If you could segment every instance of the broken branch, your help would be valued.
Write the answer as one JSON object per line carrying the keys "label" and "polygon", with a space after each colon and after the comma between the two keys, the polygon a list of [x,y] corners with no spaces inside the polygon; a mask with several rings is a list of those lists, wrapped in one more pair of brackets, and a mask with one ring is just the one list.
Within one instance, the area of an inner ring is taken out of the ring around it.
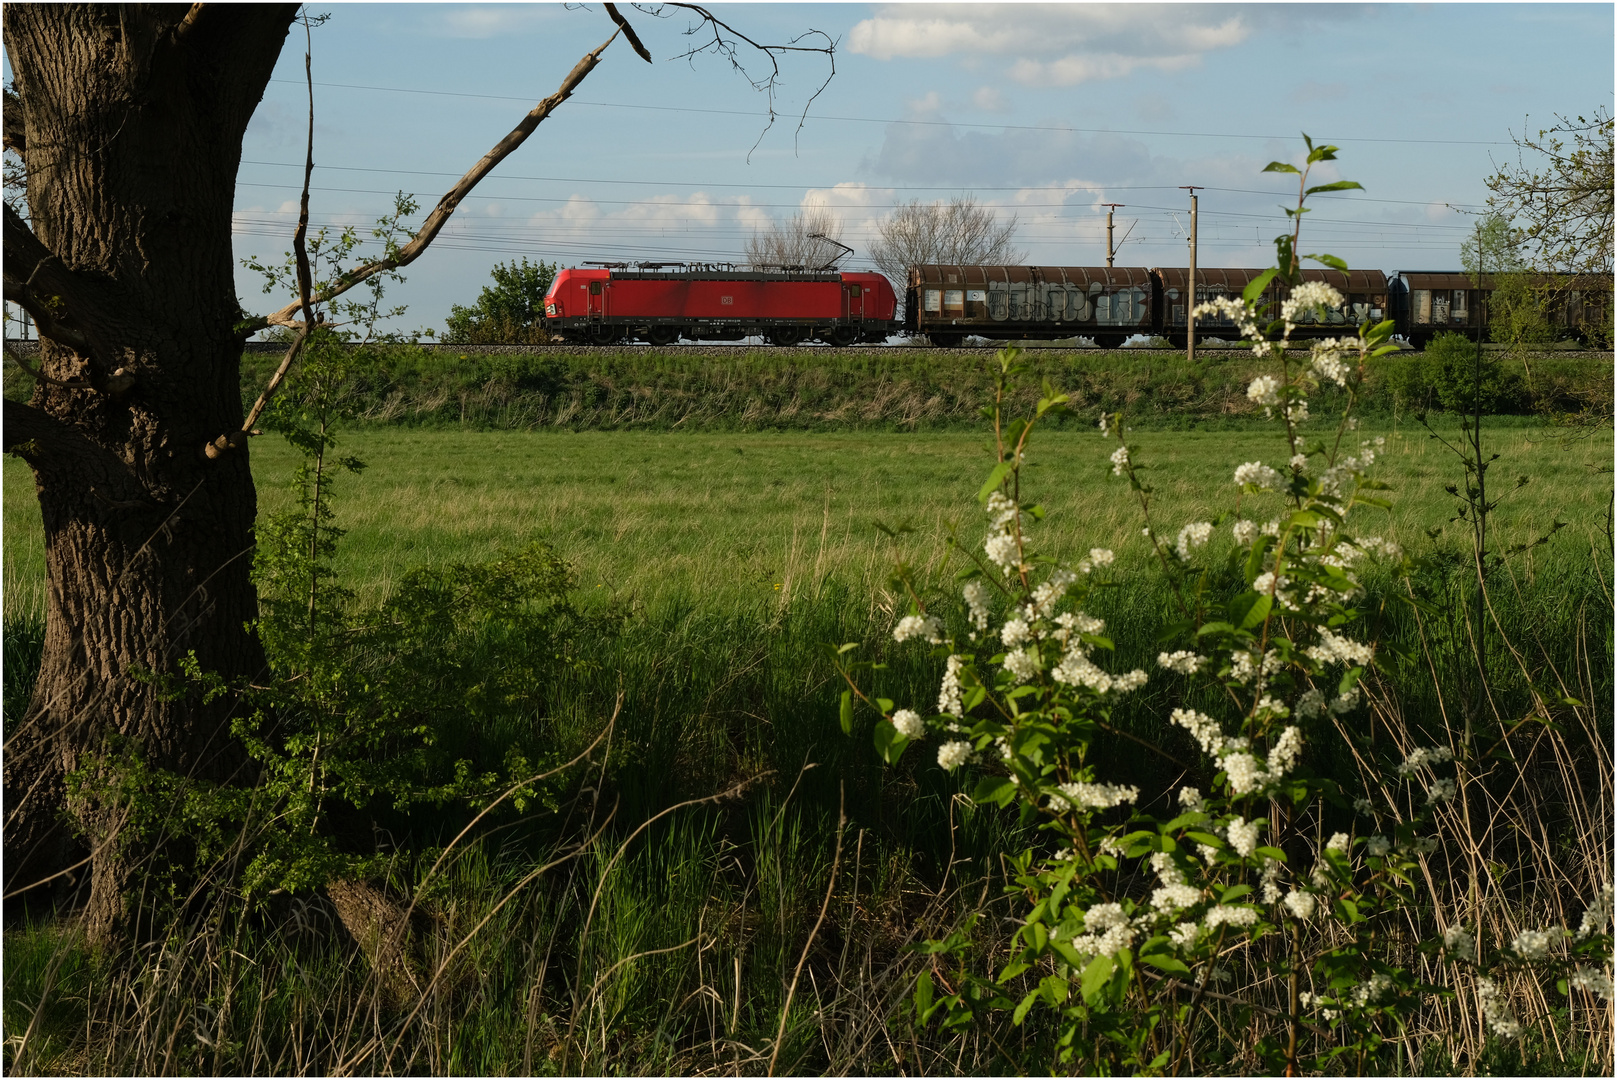
{"label": "broken branch", "polygon": [[[501,140],[444,195],[413,238],[393,256],[369,263],[345,275],[337,282],[314,297],[313,303],[324,303],[344,293],[375,275],[406,266],[420,256],[433,241],[463,200],[490,171],[519,147],[541,122],[569,97],[586,76],[598,65],[601,53],[619,36],[616,30],[613,36],[578,62],[555,93],[539,102],[509,134]],[[247,334],[274,325],[291,326],[293,318],[305,305],[301,299],[267,316],[249,321],[243,328]]]}

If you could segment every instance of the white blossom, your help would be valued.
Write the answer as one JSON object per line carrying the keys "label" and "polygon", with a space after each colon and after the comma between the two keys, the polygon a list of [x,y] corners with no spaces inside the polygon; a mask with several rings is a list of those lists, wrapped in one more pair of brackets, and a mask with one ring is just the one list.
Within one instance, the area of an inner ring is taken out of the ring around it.
{"label": "white blossom", "polygon": [[1232,535],[1237,543],[1244,546],[1250,545],[1259,535],[1259,528],[1256,523],[1242,518],[1236,522],[1232,528]]}
{"label": "white blossom", "polygon": [[1281,482],[1280,474],[1271,467],[1260,462],[1247,462],[1238,467],[1234,475],[1234,482],[1239,485],[1251,485],[1264,490],[1274,490]]}
{"label": "white blossom", "polygon": [[1254,908],[1229,905],[1216,905],[1205,913],[1202,924],[1210,931],[1221,925],[1249,926],[1257,922],[1258,914]]}
{"label": "white blossom", "polygon": [[1117,693],[1126,693],[1138,689],[1147,682],[1147,675],[1143,670],[1135,669],[1124,674],[1113,676],[1111,680],[1111,689]]}
{"label": "white blossom", "polygon": [[1512,943],[1511,949],[1526,961],[1533,962],[1541,961],[1548,958],[1551,946],[1563,936],[1564,932],[1558,927],[1550,927],[1538,930],[1524,930],[1518,933]]}
{"label": "white blossom", "polygon": [[918,713],[909,709],[899,709],[894,713],[891,721],[895,729],[903,736],[908,739],[916,739],[924,736],[925,728],[922,719]]}
{"label": "white blossom", "polygon": [[1247,397],[1252,401],[1267,408],[1278,404],[1281,384],[1278,379],[1270,375],[1261,375],[1254,379],[1247,389]]}
{"label": "white blossom", "polygon": [[1363,797],[1359,797],[1354,800],[1353,805],[1356,812],[1362,815],[1370,815],[1373,811],[1373,803],[1369,798]]}
{"label": "white blossom", "polygon": [[1295,726],[1287,726],[1268,755],[1268,764],[1270,772],[1277,779],[1290,771],[1294,767],[1302,748],[1302,738],[1300,729]]}
{"label": "white blossom", "polygon": [[1609,976],[1583,965],[1578,965],[1568,980],[1569,988],[1590,991],[1609,1003],[1613,998],[1613,979]]}
{"label": "white blossom", "polygon": [[1243,817],[1235,817],[1229,823],[1226,833],[1231,846],[1240,857],[1245,858],[1252,856],[1257,843],[1258,833],[1263,823],[1260,819],[1248,822]]}
{"label": "white blossom", "polygon": [[1282,863],[1278,860],[1266,856],[1262,858],[1263,868],[1260,880],[1260,897],[1264,904],[1274,904],[1280,900],[1280,894],[1278,886],[1278,880],[1283,867]]}
{"label": "white blossom", "polygon": [[1434,781],[1427,794],[1426,804],[1431,805],[1451,799],[1456,794],[1457,786],[1455,780],[1446,778]]}
{"label": "white blossom", "polygon": [[1206,544],[1212,532],[1212,524],[1207,522],[1196,522],[1184,526],[1179,533],[1175,549],[1178,556],[1182,561],[1187,561],[1190,557],[1190,552],[1195,548]]}
{"label": "white blossom", "polygon": [[1130,460],[1128,447],[1120,445],[1110,456],[1113,467],[1113,475],[1122,476]]}
{"label": "white blossom", "polygon": [[1193,948],[1200,931],[1200,925],[1194,922],[1180,922],[1169,932],[1169,936],[1175,946],[1183,950],[1187,950]]}
{"label": "white blossom", "polygon": [[1348,834],[1341,832],[1335,832],[1325,846],[1327,851],[1335,851],[1344,855],[1348,853],[1350,841]]}
{"label": "white blossom", "polygon": [[1073,949],[1082,955],[1111,955],[1133,943],[1134,930],[1120,905],[1115,903],[1102,903],[1089,909],[1084,918],[1085,934],[1072,940]]}
{"label": "white blossom", "polygon": [[1174,710],[1170,717],[1171,722],[1188,730],[1208,755],[1216,757],[1223,746],[1224,742],[1222,731],[1217,721],[1203,713],[1189,709],[1179,708]]}
{"label": "white blossom", "polygon": [[1205,658],[1187,650],[1178,650],[1172,653],[1160,652],[1157,661],[1159,666],[1168,670],[1188,675],[1197,672],[1205,662]]}
{"label": "white blossom", "polygon": [[916,637],[921,638],[933,644],[941,644],[943,640],[939,621],[935,617],[910,615],[901,619],[893,631],[893,638],[901,643]]}
{"label": "white blossom", "polygon": [[1421,767],[1452,760],[1452,752],[1448,747],[1437,746],[1428,748],[1418,748],[1410,753],[1396,769],[1401,777],[1407,777]]}
{"label": "white blossom", "polygon": [[1004,645],[1013,648],[1028,640],[1030,636],[1030,629],[1027,622],[1014,618],[1007,621],[1001,629],[1001,639]]}
{"label": "white blossom", "polygon": [[1343,300],[1342,294],[1332,286],[1322,281],[1305,281],[1292,289],[1288,298],[1282,302],[1281,317],[1288,325],[1297,322],[1295,316],[1300,312],[1316,310],[1320,308],[1333,309],[1341,307]]}
{"label": "white blossom", "polygon": [[1316,907],[1316,899],[1312,893],[1293,889],[1284,897],[1284,904],[1296,919],[1306,921],[1313,917]]}
{"label": "white blossom", "polygon": [[991,528],[997,530],[1007,530],[1018,516],[1018,509],[1015,503],[1001,491],[997,490],[991,493],[985,504],[985,511],[990,520]]}
{"label": "white blossom", "polygon": [[1178,800],[1186,812],[1199,813],[1204,809],[1204,800],[1198,788],[1191,786],[1185,786],[1178,792]]}
{"label": "white blossom", "polygon": [[1592,934],[1604,931],[1611,922],[1613,901],[1613,886],[1608,883],[1603,886],[1601,896],[1585,910],[1578,930],[1573,937],[1579,942]]}
{"label": "white blossom", "polygon": [[1332,712],[1340,715],[1352,710],[1360,702],[1360,686],[1356,683],[1331,701],[1330,708]]}
{"label": "white blossom", "polygon": [[1467,961],[1474,961],[1476,957],[1475,942],[1473,937],[1463,926],[1456,924],[1447,928],[1443,934],[1444,949],[1459,959]]}
{"label": "white blossom", "polygon": [[1312,369],[1321,379],[1333,382],[1339,386],[1344,386],[1350,369],[1342,359],[1341,351],[1343,347],[1352,343],[1334,338],[1330,338],[1315,342],[1312,349]]}
{"label": "white blossom", "polygon": [[1139,787],[1081,782],[1070,782],[1061,785],[1061,790],[1067,799],[1076,806],[1086,809],[1106,809],[1127,802],[1133,802],[1138,797]]}
{"label": "white blossom", "polygon": [[951,771],[963,764],[970,758],[972,751],[971,742],[960,740],[945,742],[938,750],[937,759],[939,765],[947,771]]}
{"label": "white blossom", "polygon": [[990,618],[988,603],[990,592],[986,582],[975,579],[966,583],[962,591],[963,596],[969,608],[971,621],[978,630],[986,629]]}
{"label": "white blossom", "polygon": [[959,654],[953,654],[948,657],[938,699],[938,713],[957,716],[962,715],[962,690],[959,674],[967,657]]}
{"label": "white blossom", "polygon": [[1368,980],[1353,989],[1352,996],[1354,1003],[1362,1008],[1376,1003],[1383,998],[1393,985],[1391,978],[1384,973],[1375,973]]}
{"label": "white blossom", "polygon": [[1294,472],[1301,472],[1306,470],[1308,458],[1306,454],[1299,453],[1293,455],[1289,461],[1290,466]]}
{"label": "white blossom", "polygon": [[1356,642],[1342,636],[1338,636],[1328,629],[1320,628],[1320,643],[1304,650],[1305,654],[1321,665],[1342,664],[1353,666],[1365,666],[1372,660],[1374,651],[1372,646]]}
{"label": "white blossom", "polygon": [[1384,857],[1391,848],[1391,842],[1383,835],[1371,835],[1366,842],[1366,852],[1369,856],[1379,858]]}
{"label": "white blossom", "polygon": [[1097,547],[1090,549],[1088,559],[1096,567],[1111,565],[1116,557],[1111,549]]}
{"label": "white blossom", "polygon": [[1007,652],[1003,664],[1004,668],[1019,680],[1026,682],[1034,678],[1039,670],[1039,658],[1036,652],[1025,647]]}
{"label": "white blossom", "polygon": [[984,550],[990,560],[1003,570],[1009,571],[1018,566],[1018,546],[1016,537],[1006,533],[1001,533],[990,536],[985,542]]}
{"label": "white blossom", "polygon": [[1221,760],[1231,791],[1238,796],[1259,792],[1271,782],[1269,774],[1258,765],[1257,760],[1252,754],[1243,752],[1229,754]]}
{"label": "white blossom", "polygon": [[1505,1003],[1503,994],[1491,979],[1480,976],[1477,981],[1477,995],[1486,1020],[1495,1033],[1504,1039],[1513,1039],[1521,1033],[1521,1026]]}

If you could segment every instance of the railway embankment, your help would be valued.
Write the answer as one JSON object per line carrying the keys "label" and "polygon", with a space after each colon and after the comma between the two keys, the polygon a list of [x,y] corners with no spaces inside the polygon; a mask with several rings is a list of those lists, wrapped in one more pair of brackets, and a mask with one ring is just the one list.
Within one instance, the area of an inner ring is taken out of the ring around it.
{"label": "railway embankment", "polygon": [[[402,427],[450,427],[483,430],[569,429],[576,430],[926,430],[971,428],[981,424],[980,406],[990,392],[993,349],[940,349],[887,346],[787,349],[728,345],[427,347],[391,344],[354,349],[342,397],[351,422]],[[1263,421],[1262,410],[1245,397],[1260,364],[1242,348],[1202,347],[1193,363],[1181,351],[1044,347],[1023,354],[1033,378],[1023,382],[1030,404],[1044,378],[1070,395],[1077,414],[1065,423],[1086,425],[1097,411],[1127,411],[1130,423],[1147,428],[1235,428]],[[1613,394],[1613,353],[1568,349],[1516,354],[1490,349],[1485,354],[1491,377],[1488,410],[1499,417],[1610,417]],[[1396,418],[1453,407],[1470,369],[1429,352],[1384,357],[1367,373],[1360,415]],[[249,347],[242,364],[242,394],[250,403],[279,362],[280,349]],[[4,381],[8,398],[27,397],[32,379],[18,364],[8,364]],[[1315,415],[1333,411],[1341,392],[1327,386],[1315,396]]]}

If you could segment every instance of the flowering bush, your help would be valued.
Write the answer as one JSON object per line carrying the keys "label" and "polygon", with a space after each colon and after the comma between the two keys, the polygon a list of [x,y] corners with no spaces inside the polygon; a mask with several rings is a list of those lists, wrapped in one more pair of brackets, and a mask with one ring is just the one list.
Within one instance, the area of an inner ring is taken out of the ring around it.
{"label": "flowering bush", "polygon": [[[1376,661],[1376,642],[1362,639],[1361,572],[1376,561],[1407,568],[1397,544],[1359,531],[1355,511],[1384,504],[1373,470],[1383,440],[1356,438],[1353,408],[1367,362],[1390,351],[1391,322],[1362,326],[1356,337],[1316,341],[1305,361],[1286,353],[1298,315],[1343,301],[1331,286],[1299,279],[1295,230],[1308,194],[1357,184],[1307,186],[1307,171],[1277,162],[1269,170],[1300,173],[1293,232],[1278,239],[1279,262],[1236,301],[1222,298],[1195,310],[1229,316],[1276,373],[1255,378],[1248,396],[1282,421],[1287,447],[1284,467],[1250,461],[1233,470],[1234,508],[1221,518],[1164,529],[1152,520],[1151,493],[1119,415],[1101,415],[1100,432],[1117,443],[1109,462],[1137,498],[1155,560],[1172,585],[1178,616],[1163,630],[1156,672],[1115,670],[1103,622],[1085,610],[1097,589],[1126,583],[1111,551],[1097,548],[1070,567],[1037,552],[1044,507],[1030,502],[1021,483],[1032,434],[1068,402],[1048,384],[1031,419],[1007,419],[1000,409],[1019,370],[1014,349],[1002,353],[993,417],[998,460],[979,493],[988,527],[981,549],[967,549],[959,630],[926,609],[922,589],[899,567],[912,609],[894,628],[895,641],[930,643],[945,668],[932,715],[865,694],[849,645],[834,653],[848,686],[842,705],[846,731],[857,699],[879,709],[875,747],[891,763],[917,743],[945,770],[972,772],[971,799],[1017,811],[1044,839],[1006,859],[1020,923],[1009,956],[988,972],[977,963],[978,916],[925,948],[937,961],[915,987],[917,1018],[965,1028],[990,1010],[1007,1009],[1018,1026],[1036,1008],[1054,1017],[1056,1062],[1077,1070],[1184,1071],[1196,1022],[1211,1000],[1242,1004],[1263,1033],[1257,1048],[1270,1070],[1296,1073],[1305,1031],[1323,1056],[1373,1052],[1426,995],[1454,995],[1468,976],[1494,1035],[1510,1039],[1521,1029],[1491,974],[1530,964],[1559,973],[1564,989],[1611,997],[1610,893],[1590,906],[1578,933],[1547,926],[1485,951],[1471,930],[1455,924],[1418,950],[1447,963],[1449,985],[1424,983],[1390,943],[1388,916],[1415,905],[1414,885],[1434,847],[1432,813],[1457,791],[1446,771],[1465,767],[1451,747],[1419,748],[1392,765],[1384,782],[1358,794],[1307,767],[1309,734],[1361,710],[1361,678]],[[1152,680],[1166,681],[1182,700],[1218,701],[1217,709],[1173,708],[1170,718],[1199,750],[1198,782],[1158,796],[1108,779],[1090,753],[1120,699]],[[1311,392],[1324,382],[1345,390],[1345,407],[1329,438],[1305,437]],[[1227,597],[1209,593],[1215,554],[1239,569],[1246,586]],[[1277,274],[1293,287],[1270,322],[1256,300]],[[1238,957],[1262,975],[1249,986],[1234,985],[1230,967]],[[1334,147],[1309,145],[1308,166],[1334,157]],[[1326,818],[1355,825],[1324,836]]]}

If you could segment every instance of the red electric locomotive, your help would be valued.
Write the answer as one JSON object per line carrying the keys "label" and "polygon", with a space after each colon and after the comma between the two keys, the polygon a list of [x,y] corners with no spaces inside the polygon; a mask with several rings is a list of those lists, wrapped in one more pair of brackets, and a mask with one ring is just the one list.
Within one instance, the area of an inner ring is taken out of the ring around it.
{"label": "red electric locomotive", "polygon": [[792,345],[812,339],[843,347],[860,341],[879,343],[900,327],[895,319],[896,295],[882,274],[792,270],[738,271],[729,267],[653,264],[620,264],[559,271],[545,298],[545,327],[567,340],[598,344],[638,340],[665,346],[682,337],[693,340],[738,340],[761,333],[772,345]]}

